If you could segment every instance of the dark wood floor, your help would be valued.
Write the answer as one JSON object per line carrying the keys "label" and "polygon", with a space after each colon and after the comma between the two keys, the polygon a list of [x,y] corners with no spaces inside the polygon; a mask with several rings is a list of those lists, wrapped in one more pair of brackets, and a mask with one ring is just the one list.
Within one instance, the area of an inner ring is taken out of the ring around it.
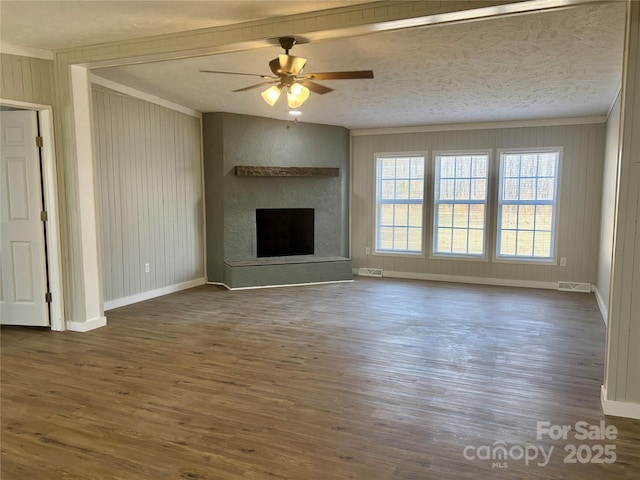
{"label": "dark wood floor", "polygon": [[[2,329],[2,479],[155,479],[289,479],[295,480],[388,479],[640,479],[640,421],[602,416],[599,396],[602,382],[605,328],[592,295],[559,292],[382,279],[359,279],[354,283],[230,292],[217,287],[205,286],[108,312],[108,326],[85,334],[12,327]],[[577,441],[571,431],[567,440],[537,439],[536,422],[574,426],[579,420],[595,426],[602,420],[618,429],[616,440]],[[573,443],[583,459],[598,458],[598,445],[614,445],[615,463],[563,463]],[[554,449],[546,466],[541,453],[527,465],[519,452],[541,448]],[[476,458],[504,444],[509,452],[502,462]]]}

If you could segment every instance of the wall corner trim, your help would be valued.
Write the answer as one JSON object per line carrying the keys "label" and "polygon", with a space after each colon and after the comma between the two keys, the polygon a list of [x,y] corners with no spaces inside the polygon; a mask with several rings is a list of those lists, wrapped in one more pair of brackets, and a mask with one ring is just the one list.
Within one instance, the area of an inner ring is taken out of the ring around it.
{"label": "wall corner trim", "polygon": [[601,386],[601,402],[604,415],[636,419],[640,419],[640,403],[634,403],[624,402],[609,400],[607,398],[607,387],[604,385]]}
{"label": "wall corner trim", "polygon": [[80,332],[87,332],[107,325],[107,320],[106,316],[103,316],[88,320],[84,322],[79,322],[67,321],[67,330],[71,331]]}

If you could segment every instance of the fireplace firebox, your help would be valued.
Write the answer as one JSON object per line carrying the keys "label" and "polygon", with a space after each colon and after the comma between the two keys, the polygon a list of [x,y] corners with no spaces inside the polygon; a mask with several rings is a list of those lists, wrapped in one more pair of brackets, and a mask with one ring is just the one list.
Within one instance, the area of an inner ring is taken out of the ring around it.
{"label": "fireplace firebox", "polygon": [[256,209],[257,257],[270,257],[300,255],[314,255],[314,208],[279,208],[277,209]]}

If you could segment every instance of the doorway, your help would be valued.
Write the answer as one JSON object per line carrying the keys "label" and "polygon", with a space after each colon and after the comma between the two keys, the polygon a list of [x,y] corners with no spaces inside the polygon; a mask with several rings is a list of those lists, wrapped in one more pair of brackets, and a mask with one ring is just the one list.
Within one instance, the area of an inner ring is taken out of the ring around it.
{"label": "doorway", "polygon": [[37,112],[4,107],[0,112],[1,140],[1,157],[2,227],[0,249],[1,254],[0,261],[0,324],[35,326],[50,326],[50,319],[45,230],[46,213],[43,203],[39,129]]}
{"label": "doorway", "polygon": [[51,107],[20,102],[0,100],[0,142],[2,149],[0,184],[0,208],[2,221],[0,251],[0,323],[4,325],[16,325],[49,327],[53,330],[65,330],[63,311],[61,265],[54,147]]}

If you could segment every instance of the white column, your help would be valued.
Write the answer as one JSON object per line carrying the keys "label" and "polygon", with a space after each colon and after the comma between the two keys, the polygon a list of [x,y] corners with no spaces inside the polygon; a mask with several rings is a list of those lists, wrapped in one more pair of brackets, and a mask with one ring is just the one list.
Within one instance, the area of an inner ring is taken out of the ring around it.
{"label": "white column", "polygon": [[68,330],[86,331],[106,325],[106,319],[104,313],[97,227],[94,169],[94,159],[91,114],[91,87],[89,69],[73,64],[70,68],[71,92],[72,98],[78,185],[77,185],[80,219],[79,217],[81,245],[80,249],[82,282],[84,289],[85,320],[82,322],[76,321],[67,323]]}

